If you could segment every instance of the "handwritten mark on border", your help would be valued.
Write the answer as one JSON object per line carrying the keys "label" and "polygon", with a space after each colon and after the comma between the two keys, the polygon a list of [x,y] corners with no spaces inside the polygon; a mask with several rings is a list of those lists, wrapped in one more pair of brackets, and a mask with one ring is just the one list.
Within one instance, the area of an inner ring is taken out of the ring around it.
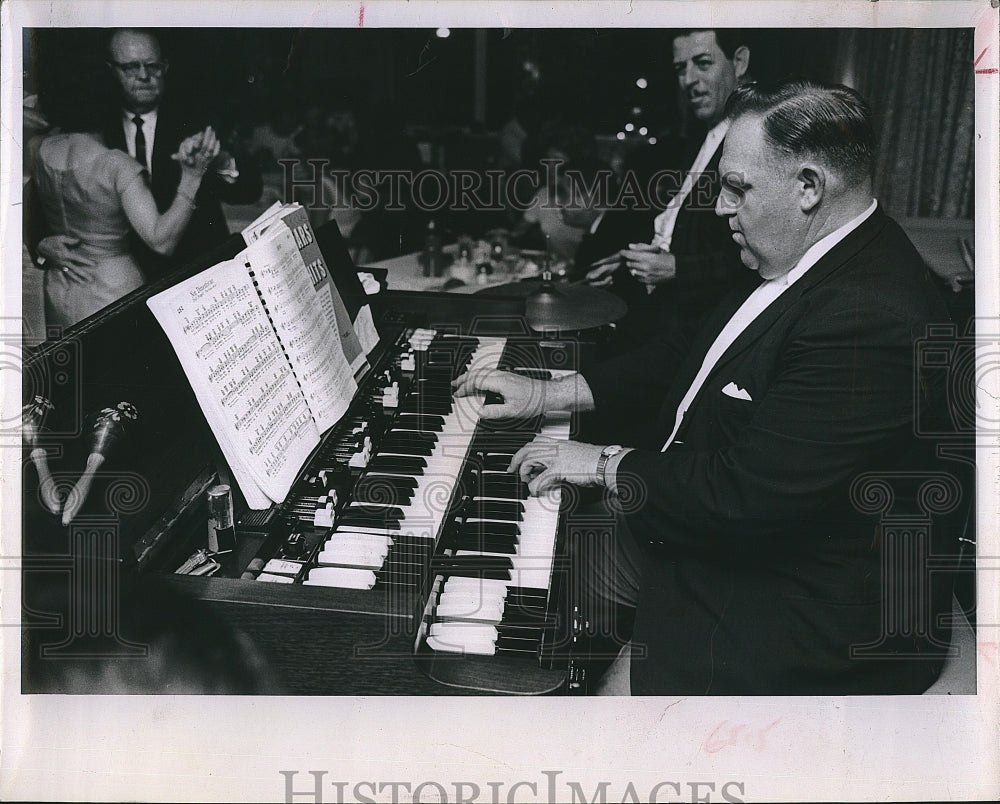
{"label": "handwritten mark on border", "polygon": [[[998,68],[980,68],[973,70],[977,74],[995,74],[999,72]],[[974,68],[976,68],[985,55],[989,48],[988,46],[979,54],[974,63]]]}

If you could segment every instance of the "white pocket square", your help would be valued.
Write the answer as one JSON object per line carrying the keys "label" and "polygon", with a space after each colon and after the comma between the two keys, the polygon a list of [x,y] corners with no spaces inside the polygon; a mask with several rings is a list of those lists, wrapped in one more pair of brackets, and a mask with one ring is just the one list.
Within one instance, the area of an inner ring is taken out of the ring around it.
{"label": "white pocket square", "polygon": [[730,382],[722,389],[722,393],[732,398],[748,401],[752,401],[752,398],[746,390],[739,387],[734,382]]}

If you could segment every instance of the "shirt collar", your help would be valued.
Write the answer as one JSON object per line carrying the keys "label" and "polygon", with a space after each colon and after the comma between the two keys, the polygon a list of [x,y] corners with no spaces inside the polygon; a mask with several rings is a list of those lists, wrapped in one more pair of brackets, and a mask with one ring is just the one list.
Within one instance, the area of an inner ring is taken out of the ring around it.
{"label": "shirt collar", "polygon": [[[157,119],[157,108],[150,111],[139,115],[142,119],[144,124],[144,129],[151,126],[155,127]],[[137,114],[123,107],[122,111],[124,120],[131,124]]]}
{"label": "shirt collar", "polygon": [[877,207],[877,200],[873,200],[870,206],[862,213],[813,244],[800,259],[792,270],[781,277],[778,277],[771,281],[789,285],[796,281],[810,268],[873,214]]}
{"label": "shirt collar", "polygon": [[709,130],[705,138],[706,142],[712,141],[715,142],[721,141],[727,133],[731,122],[727,117]]}

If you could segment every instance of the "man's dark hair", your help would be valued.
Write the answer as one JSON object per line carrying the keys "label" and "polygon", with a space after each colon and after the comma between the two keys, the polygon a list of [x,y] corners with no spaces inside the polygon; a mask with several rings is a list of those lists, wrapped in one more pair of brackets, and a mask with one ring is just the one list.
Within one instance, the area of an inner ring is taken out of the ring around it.
{"label": "man's dark hair", "polygon": [[673,32],[671,36],[671,42],[680,37],[702,32],[711,32],[715,34],[716,41],[726,58],[732,60],[737,49],[742,46],[749,46],[749,38],[745,29],[681,29]]}
{"label": "man's dark hair", "polygon": [[772,148],[790,155],[818,157],[850,179],[858,180],[871,177],[877,148],[870,107],[858,92],[843,85],[828,85],[806,79],[789,79],[770,85],[754,83],[737,87],[727,102],[726,113],[730,121],[748,114],[761,116],[765,139]]}

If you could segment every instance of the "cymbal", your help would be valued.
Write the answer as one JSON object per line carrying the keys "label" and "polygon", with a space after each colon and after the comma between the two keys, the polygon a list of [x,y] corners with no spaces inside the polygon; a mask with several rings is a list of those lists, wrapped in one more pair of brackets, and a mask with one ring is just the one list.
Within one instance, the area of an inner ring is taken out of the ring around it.
{"label": "cymbal", "polygon": [[623,317],[627,311],[627,304],[618,296],[606,291],[586,285],[538,281],[522,281],[494,287],[480,293],[492,295],[525,298],[527,319],[530,327],[536,330],[582,330],[606,325]]}

